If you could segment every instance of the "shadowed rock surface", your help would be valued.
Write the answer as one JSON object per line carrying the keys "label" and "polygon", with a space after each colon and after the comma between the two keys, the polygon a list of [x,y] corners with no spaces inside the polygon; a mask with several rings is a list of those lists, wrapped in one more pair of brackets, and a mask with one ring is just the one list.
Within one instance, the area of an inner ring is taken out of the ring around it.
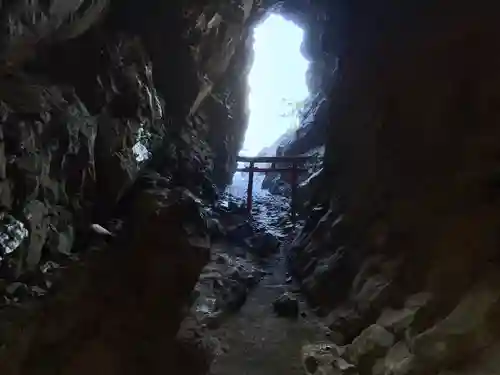
{"label": "shadowed rock surface", "polygon": [[[190,0],[184,1],[136,0],[30,1],[2,1],[0,8],[0,373],[10,375],[73,374],[206,373],[213,359],[215,373],[226,374],[244,363],[255,374],[295,373],[380,375],[399,374],[499,374],[498,358],[500,297],[499,262],[499,137],[500,67],[498,5],[491,1],[424,0],[419,2],[322,0]],[[232,204],[232,212],[221,214],[215,203],[231,180],[247,122],[246,74],[252,61],[252,27],[270,11],[281,13],[305,29],[303,52],[311,61],[308,77],[312,111],[303,121],[299,136],[282,151],[289,154],[325,151],[323,160],[306,175],[299,190],[301,220],[295,232],[287,220],[286,185],[281,197],[267,198],[254,206],[254,220],[244,217],[244,209]],[[217,311],[231,310],[234,319],[217,321],[216,337],[226,332],[235,352],[228,357],[192,311],[214,298]],[[313,324],[272,317],[272,302],[289,288],[300,301],[300,311],[312,315],[301,299],[303,294],[318,316]],[[271,293],[265,287],[288,279],[287,271],[293,273],[293,285]],[[243,359],[246,348],[251,348],[247,363]],[[264,360],[272,352],[277,363]],[[203,290],[197,302],[193,290]],[[248,323],[259,321],[256,330]]]}

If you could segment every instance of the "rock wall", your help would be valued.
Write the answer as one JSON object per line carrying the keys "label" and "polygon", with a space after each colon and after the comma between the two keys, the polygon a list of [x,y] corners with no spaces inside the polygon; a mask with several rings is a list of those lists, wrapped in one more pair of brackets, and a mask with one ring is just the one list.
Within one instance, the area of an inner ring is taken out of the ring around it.
{"label": "rock wall", "polygon": [[[245,124],[244,72],[248,65],[248,29],[260,15],[256,1],[55,1],[3,2],[0,8],[0,174],[1,246],[0,285],[2,301],[0,372],[8,374],[132,373],[162,371],[179,357],[172,340],[181,320],[181,307],[186,304],[203,264],[208,261],[204,216],[198,196],[211,201],[216,193],[213,186],[228,183]],[[328,347],[328,368],[365,374],[439,374],[498,373],[495,358],[499,334],[498,182],[498,87],[500,83],[496,3],[489,1],[421,1],[417,3],[354,1],[283,1],[278,9],[306,28],[305,54],[311,58],[310,86],[329,97],[325,162],[319,175],[309,218],[290,250],[290,263],[310,300],[328,312],[333,339],[343,348]],[[122,235],[93,249],[96,239],[88,228],[94,222]],[[306,370],[314,374],[322,363],[313,347],[306,350]],[[37,297],[55,288],[61,291],[42,304]],[[107,219],[116,215],[124,221],[123,228]],[[276,1],[261,1],[264,8],[276,7]]]}
{"label": "rock wall", "polygon": [[[59,1],[4,1],[0,6],[0,348],[0,372],[7,374],[120,373],[158,372],[186,367],[174,339],[192,290],[204,264],[210,259],[203,202],[212,202],[217,193],[214,184],[223,185],[229,179],[246,124],[246,81],[235,74],[247,64],[249,26],[258,10],[255,1],[161,1],[109,0]],[[214,95],[230,90],[231,104],[204,118],[200,108],[213,106]],[[100,224],[116,236],[103,239],[92,224]],[[218,134],[227,136],[223,143]]]}
{"label": "rock wall", "polygon": [[[231,164],[244,132],[246,83],[243,79],[219,83],[233,56],[238,55],[233,71],[245,64],[248,34],[247,23],[255,11],[253,1],[222,3],[215,2],[169,3],[151,0],[139,5],[136,1],[102,1],[46,2],[22,2],[2,5],[1,90],[2,125],[0,129],[1,211],[6,238],[2,243],[3,264],[5,277],[20,277],[24,272],[36,269],[42,257],[51,253],[68,254],[76,237],[84,236],[90,222],[101,222],[108,218],[113,207],[133,183],[141,169],[149,165],[173,177],[178,184],[188,185],[199,194],[213,197],[212,176],[221,184],[230,179]],[[198,122],[194,115],[204,99],[209,97],[215,83],[219,84],[220,90],[231,89],[235,105],[230,110],[223,106],[218,116]],[[217,129],[220,119],[231,117],[226,123],[239,125],[232,134],[227,126]],[[215,134],[226,133],[231,137],[223,148]],[[212,175],[213,160],[228,167]],[[30,237],[20,244],[10,240],[17,235]]]}
{"label": "rock wall", "polygon": [[[411,4],[388,1],[373,3],[363,1],[347,2],[339,1],[324,7],[323,17],[330,18],[331,32],[321,39],[321,53],[335,53],[339,58],[338,80],[330,92],[329,125],[324,169],[316,194],[322,199],[290,251],[290,261],[311,301],[328,310],[332,337],[347,350],[339,354],[330,346],[325,351],[337,358],[321,371],[356,371],[363,374],[459,373],[495,373],[500,370],[493,363],[490,353],[498,339],[498,270],[498,204],[495,182],[498,165],[498,112],[495,107],[499,97],[498,50],[493,47],[500,34],[493,15],[498,10],[493,2],[481,1],[472,7],[465,2],[427,1]],[[317,373],[321,355],[319,347],[316,358],[309,359],[308,373]],[[336,24],[331,20],[341,15],[343,22]],[[344,40],[340,43],[330,36],[335,34]]]}

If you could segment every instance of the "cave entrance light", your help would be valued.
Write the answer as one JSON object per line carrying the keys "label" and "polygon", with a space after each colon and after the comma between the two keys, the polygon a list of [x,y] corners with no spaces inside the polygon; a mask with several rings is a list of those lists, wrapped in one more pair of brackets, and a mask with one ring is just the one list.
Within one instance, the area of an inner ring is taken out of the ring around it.
{"label": "cave entrance light", "polygon": [[[271,14],[255,27],[253,34],[254,61],[248,78],[249,90],[248,104],[249,108],[249,120],[243,147],[240,152],[240,156],[256,156],[266,148],[273,148],[280,137],[287,132],[292,131],[297,127],[297,109],[309,95],[306,80],[306,74],[309,63],[301,53],[301,46],[304,36],[304,32],[299,26],[277,14]],[[233,186],[244,188],[247,177],[245,173],[236,173],[233,179]],[[256,178],[255,189],[260,190],[260,179]]]}

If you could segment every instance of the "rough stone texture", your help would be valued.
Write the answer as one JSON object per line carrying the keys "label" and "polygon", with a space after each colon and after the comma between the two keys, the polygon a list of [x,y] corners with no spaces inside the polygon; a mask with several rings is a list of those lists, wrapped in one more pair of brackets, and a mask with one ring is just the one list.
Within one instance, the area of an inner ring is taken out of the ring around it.
{"label": "rough stone texture", "polygon": [[[229,179],[246,124],[246,76],[237,76],[248,63],[249,27],[257,10],[254,1],[158,1],[112,0],[26,1],[2,2],[0,6],[0,370],[4,374],[157,373],[182,368],[180,350],[174,339],[185,308],[202,267],[208,262],[210,241],[201,200],[212,201],[216,198],[215,182],[223,186]],[[201,105],[211,100],[213,86],[219,94],[231,89],[231,108],[222,105],[216,117],[202,118]],[[89,229],[96,222],[118,236],[104,239]],[[221,147],[219,134],[226,134],[226,148]],[[219,129],[220,119],[231,117]]]}
{"label": "rough stone texture", "polygon": [[377,361],[373,368],[373,375],[384,375],[388,374],[397,375],[403,375],[410,374],[415,371],[414,358],[413,356],[404,342],[398,342],[390,349],[384,359],[381,359]]}
{"label": "rough stone texture", "polygon": [[229,314],[238,311],[246,300],[248,292],[255,286],[264,275],[264,271],[254,266],[251,261],[246,259],[246,248],[236,248],[233,244],[227,244],[223,239],[222,241],[213,244],[211,251],[211,256],[210,261],[203,269],[194,290],[193,315],[196,316],[200,323],[205,324],[212,329],[218,327]]}
{"label": "rough stone texture", "polygon": [[[492,14],[498,11],[498,5],[484,0],[472,8],[467,2],[427,1],[412,4],[387,1],[375,3],[361,0],[353,2],[315,2],[318,7],[324,6],[324,17],[330,29],[322,35],[310,49],[339,58],[337,78],[329,94],[328,133],[323,171],[316,195],[324,194],[337,202],[332,217],[342,216],[345,225],[340,235],[332,218],[326,230],[324,221],[312,216],[290,252],[297,274],[308,288],[310,269],[330,258],[341,245],[351,252],[353,274],[359,274],[366,257],[377,254],[399,262],[390,283],[397,289],[381,300],[373,314],[361,317],[364,327],[374,323],[382,310],[400,311],[407,297],[423,289],[434,298],[413,316],[406,335],[426,338],[425,343],[416,352],[429,350],[429,355],[419,366],[419,373],[435,373],[439,366],[456,366],[473,357],[473,352],[498,337],[498,332],[484,316],[476,317],[479,311],[495,311],[491,287],[479,281],[491,267],[498,273],[498,252],[499,202],[497,198],[498,148],[494,141],[499,135],[497,103],[500,74],[495,67],[500,61],[499,51],[491,48],[500,35]],[[339,277],[347,284],[345,275],[336,271],[329,279],[335,281],[321,295],[338,294]],[[478,308],[473,311],[463,308],[471,293],[486,299],[474,302]],[[361,304],[368,303],[374,294],[359,295]],[[456,322],[451,330],[458,335],[446,335],[449,320]],[[319,240],[313,236],[320,228],[324,234]],[[291,3],[306,13],[298,1]],[[385,285],[376,275],[377,282],[371,285]],[[353,275],[347,289],[354,288]],[[456,321],[457,308],[463,318]],[[329,200],[325,200],[322,205],[327,209]],[[434,362],[442,354],[443,361]]]}
{"label": "rough stone texture", "polygon": [[[73,241],[83,236],[91,220],[103,220],[136,179],[140,170],[148,163],[165,175],[172,175],[176,184],[184,185],[206,198],[213,199],[212,177],[222,184],[227,183],[246,124],[246,81],[240,73],[243,66],[248,66],[249,28],[256,11],[254,1],[236,2],[179,2],[167,3],[151,0],[139,5],[136,1],[110,2],[106,0],[54,2],[16,2],[1,5],[0,66],[0,109],[3,126],[0,130],[0,193],[3,213],[11,213],[30,230],[29,242],[18,260],[17,275],[35,268],[47,248],[48,253],[68,253]],[[221,107],[219,115],[210,114],[211,122],[206,119],[199,123],[198,109],[217,83],[219,92],[231,91],[231,108]],[[228,133],[227,149],[223,149],[215,135]],[[212,173],[214,156],[221,170]],[[223,128],[216,128],[222,118],[229,118]],[[225,81],[220,80],[229,68]],[[240,126],[229,130],[234,122]],[[34,233],[29,229],[39,226]]]}
{"label": "rough stone texture", "polygon": [[134,221],[127,224],[127,228],[109,246],[101,247],[88,254],[85,263],[76,263],[67,268],[56,286],[57,294],[47,300],[41,309],[25,309],[20,311],[13,306],[3,310],[1,322],[4,344],[0,353],[0,370],[7,374],[44,374],[55,373],[68,374],[101,373],[111,374],[126,373],[135,374],[146,369],[155,373],[164,369],[166,363],[175,367],[175,347],[173,339],[182,319],[181,308],[188,303],[190,293],[203,266],[209,259],[209,243],[201,208],[186,190],[176,189],[170,191],[162,190],[143,191],[133,211]]}
{"label": "rough stone texture", "polygon": [[402,334],[405,330],[411,326],[415,318],[421,309],[425,309],[426,305],[431,304],[431,297],[429,293],[422,292],[409,297],[405,303],[404,308],[397,310],[389,308],[384,309],[377,321],[377,323],[392,332],[398,335]]}
{"label": "rough stone texture", "polygon": [[[498,166],[500,55],[495,47],[499,38],[497,3],[485,0],[474,2],[444,0],[411,2],[355,0],[317,1],[285,0],[278,9],[306,28],[304,52],[312,61],[308,82],[313,92],[323,92],[328,102],[324,123],[313,125],[312,130],[326,129],[325,157],[307,222],[290,249],[290,264],[312,302],[332,308],[353,309],[357,327],[346,329],[346,344],[362,342],[353,336],[375,323],[383,311],[407,309],[403,301],[423,289],[434,297],[398,328],[386,323],[384,329],[404,338],[410,352],[415,355],[420,372],[459,371],[468,358],[497,342],[498,282],[482,280],[487,273],[498,274],[498,237],[499,231]],[[63,254],[76,253],[95,241],[87,229],[92,222],[105,223],[119,200],[126,222],[135,215],[138,199],[150,208],[163,201],[162,194],[144,194],[144,186],[153,181],[142,176],[146,164],[166,180],[154,179],[154,184],[164,185],[192,216],[199,196],[211,201],[215,195],[214,184],[225,185],[243,134],[246,90],[238,73],[248,67],[248,28],[259,15],[255,1],[52,1],[3,1],[0,10],[0,192],[2,260],[0,271],[3,285],[22,278],[6,289],[8,301],[19,301],[49,286],[36,278],[51,273]],[[11,335],[19,344],[2,346],[10,355],[4,373],[35,373],[36,358],[57,356],[47,373],[70,370],[99,363],[104,372],[114,373],[113,352],[127,357],[149,338],[123,341],[123,327],[116,329],[116,321],[135,332],[158,333],[158,326],[139,326],[144,314],[160,325],[168,312],[150,301],[165,301],[159,295],[172,295],[177,309],[192,288],[205,257],[195,256],[208,239],[190,232],[191,245],[176,236],[168,239],[150,238],[139,247],[134,241],[122,254],[116,248],[98,268],[113,278],[94,285],[86,278],[66,282],[73,297],[80,286],[94,293],[33,318],[33,329],[23,328],[24,335]],[[78,357],[61,337],[78,342],[74,331],[66,331],[65,319],[83,319],[77,328],[91,337],[81,346],[95,355]],[[133,146],[140,140],[150,161],[137,161]],[[374,256],[382,257],[381,268],[366,273],[365,263]],[[170,320],[163,339],[170,341],[180,319]],[[108,283],[111,295],[109,311],[98,311],[109,299],[99,290]],[[153,369],[165,353],[153,350],[147,358]],[[151,217],[137,226],[159,237],[148,225],[159,218]],[[20,362],[26,352],[36,353],[34,362]],[[135,371],[132,360],[123,362],[131,374]],[[103,337],[91,333],[99,321]],[[117,284],[139,292],[124,294]],[[22,314],[10,307],[5,311],[19,318]],[[396,264],[394,272],[386,272],[383,265]],[[172,273],[157,268],[173,263]],[[178,225],[159,215],[163,225]],[[177,284],[173,291],[163,277]],[[82,305],[81,312],[63,314]],[[365,364],[361,370],[367,373],[373,368]],[[184,277],[174,271],[188,269]],[[144,256],[131,255],[139,248]],[[262,1],[264,8],[276,2]],[[139,280],[141,289],[130,285]]]}
{"label": "rough stone texture", "polygon": [[394,336],[382,327],[378,325],[374,324],[365,329],[346,349],[346,358],[348,358],[350,362],[357,366],[361,373],[366,373],[366,369],[371,369],[378,357],[383,357],[385,354],[394,343]]}
{"label": "rough stone texture", "polygon": [[302,354],[304,369],[307,374],[330,375],[339,375],[344,374],[355,375],[356,371],[354,366],[343,359],[342,356],[345,350],[341,347],[339,347],[334,344],[324,342],[326,343],[319,343],[311,345],[307,345],[302,348]]}

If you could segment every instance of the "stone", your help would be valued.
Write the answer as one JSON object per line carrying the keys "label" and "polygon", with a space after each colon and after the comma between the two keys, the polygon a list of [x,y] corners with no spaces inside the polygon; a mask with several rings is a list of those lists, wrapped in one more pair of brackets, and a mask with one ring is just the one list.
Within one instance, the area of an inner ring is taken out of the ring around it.
{"label": "stone", "polygon": [[0,220],[0,256],[6,255],[11,253],[19,247],[26,237],[28,237],[29,233],[22,222],[13,217],[9,215],[4,215]]}
{"label": "stone", "polygon": [[109,237],[113,237],[116,235],[112,233],[109,230],[98,224],[94,224],[96,223],[90,225],[90,230],[95,233],[100,235]]}
{"label": "stone", "polygon": [[352,342],[353,339],[360,334],[367,324],[363,318],[355,308],[351,305],[346,304],[338,307],[331,311],[326,319],[326,323],[330,330],[335,333],[337,343],[343,344]]}
{"label": "stone", "polygon": [[247,245],[245,239],[249,238],[255,234],[255,229],[248,220],[243,222],[232,226],[228,226],[226,229],[226,235],[229,240],[234,241],[238,244]]}
{"label": "stone", "polygon": [[245,242],[252,252],[253,253],[261,257],[266,257],[276,253],[279,250],[280,242],[276,237],[271,234],[267,232],[261,232],[263,233],[258,233],[253,236],[249,238],[245,239]]}
{"label": "stone", "polygon": [[42,249],[47,239],[49,230],[49,225],[48,210],[44,203],[35,200],[28,203],[24,210],[24,214],[28,223],[29,235],[27,247],[26,262],[27,269],[34,270],[38,265],[41,259]]}
{"label": "stone", "polygon": [[295,297],[288,293],[284,293],[276,299],[273,303],[273,309],[276,314],[281,317],[296,318],[299,313],[299,306],[298,301]]}
{"label": "stone", "polygon": [[416,369],[414,356],[410,352],[408,347],[405,342],[400,341],[390,348],[385,358],[379,359],[374,366],[372,373],[375,375],[406,375],[413,374]]}
{"label": "stone", "polygon": [[373,309],[378,309],[386,303],[390,296],[391,292],[392,281],[387,279],[382,275],[374,275],[366,279],[358,293],[355,294],[351,299],[357,306],[358,311],[367,311]]}
{"label": "stone", "polygon": [[46,244],[53,255],[57,255],[62,254],[67,256],[71,255],[75,236],[73,222],[74,216],[66,209],[59,205],[54,205],[49,208],[50,219],[48,238]]}
{"label": "stone", "polygon": [[450,314],[425,331],[411,338],[411,350],[419,361],[425,362],[429,368],[443,366],[461,360],[465,356],[491,344],[495,337],[494,333],[497,326],[495,315],[500,305],[500,284],[495,273],[487,276],[471,288],[463,297]]}
{"label": "stone", "polygon": [[419,310],[429,303],[432,297],[430,293],[423,292],[411,296],[406,300],[404,308],[397,310],[389,308],[384,310],[378,319],[377,324],[400,336],[406,329],[410,327],[415,317]]}
{"label": "stone", "polygon": [[303,366],[307,374],[326,375],[356,374],[355,366],[347,362],[342,356],[344,352],[344,348],[331,343],[316,343],[303,346],[302,349],[302,360]]}
{"label": "stone", "polygon": [[395,340],[394,335],[389,332],[384,328],[376,324],[373,324],[364,330],[351,344],[347,345],[345,358],[350,362],[356,365],[359,371],[362,373],[373,367],[377,359],[385,356],[387,352],[393,345]]}
{"label": "stone", "polygon": [[227,253],[228,249],[227,245],[216,244],[212,249],[210,261],[203,269],[195,287],[196,297],[193,303],[193,307],[194,315],[203,323],[211,328],[215,328],[220,325],[229,314],[237,311],[244,303],[250,289],[256,284],[263,274],[262,270],[256,267],[250,262],[243,258]]}
{"label": "stone", "polygon": [[218,219],[211,217],[207,219],[207,222],[208,230],[212,238],[220,238],[225,236],[226,235],[226,231]]}

